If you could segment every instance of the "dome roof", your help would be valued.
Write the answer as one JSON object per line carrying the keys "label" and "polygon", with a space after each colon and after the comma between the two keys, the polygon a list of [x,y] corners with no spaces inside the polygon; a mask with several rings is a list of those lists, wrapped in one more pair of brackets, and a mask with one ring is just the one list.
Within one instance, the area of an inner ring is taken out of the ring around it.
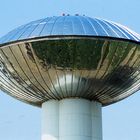
{"label": "dome roof", "polygon": [[76,35],[81,36],[91,36],[106,37],[110,37],[122,39],[126,39],[138,42],[140,42],[140,35],[131,30],[126,27],[116,23],[109,21],[101,19],[96,18],[92,18],[85,16],[57,16],[59,17],[53,16],[55,17],[50,17],[34,21],[33,21],[18,28],[10,32],[6,35],[0,39],[0,44],[9,43],[15,41],[26,40],[38,37],[43,37],[62,36]]}

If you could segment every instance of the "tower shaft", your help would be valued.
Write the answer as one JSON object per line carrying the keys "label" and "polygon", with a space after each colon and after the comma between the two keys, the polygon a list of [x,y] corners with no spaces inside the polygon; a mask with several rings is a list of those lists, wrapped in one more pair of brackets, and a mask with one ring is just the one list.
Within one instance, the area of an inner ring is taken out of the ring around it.
{"label": "tower shaft", "polygon": [[42,140],[102,140],[102,121],[101,104],[97,102],[93,101],[91,101],[84,99],[73,98],[69,99],[64,99],[59,101],[57,100],[51,100],[44,103],[43,102],[42,109]]}

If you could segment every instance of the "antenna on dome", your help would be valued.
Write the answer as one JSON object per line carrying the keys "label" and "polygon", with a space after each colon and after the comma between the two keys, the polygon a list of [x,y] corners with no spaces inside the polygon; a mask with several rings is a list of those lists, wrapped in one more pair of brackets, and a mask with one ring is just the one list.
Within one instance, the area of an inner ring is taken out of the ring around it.
{"label": "antenna on dome", "polygon": [[79,16],[79,14],[75,14],[75,16]]}
{"label": "antenna on dome", "polygon": [[63,13],[62,16],[65,16],[65,13]]}

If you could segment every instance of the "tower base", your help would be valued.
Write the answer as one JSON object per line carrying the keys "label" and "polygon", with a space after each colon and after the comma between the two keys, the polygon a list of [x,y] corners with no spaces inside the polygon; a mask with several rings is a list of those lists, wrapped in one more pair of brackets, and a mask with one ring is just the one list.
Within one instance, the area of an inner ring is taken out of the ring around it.
{"label": "tower base", "polygon": [[57,100],[51,100],[46,102],[42,104],[42,140],[102,140],[102,120],[101,105],[100,103],[83,99],[73,98],[75,99],[64,99],[59,101]]}

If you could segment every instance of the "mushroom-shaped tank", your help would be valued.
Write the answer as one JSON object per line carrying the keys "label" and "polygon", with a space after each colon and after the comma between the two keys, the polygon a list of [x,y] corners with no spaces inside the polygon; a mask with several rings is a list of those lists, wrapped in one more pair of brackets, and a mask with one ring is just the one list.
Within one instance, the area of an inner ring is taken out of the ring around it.
{"label": "mushroom-shaped tank", "polygon": [[8,33],[7,35],[0,39],[0,88],[10,95],[18,99],[33,105],[40,106],[44,102],[51,99],[55,99],[60,100],[64,98],[83,98],[100,102],[104,106],[118,101],[123,99],[140,89],[140,73],[139,69],[140,63],[140,35],[125,27],[119,24],[105,20],[83,16],[60,16],[58,17],[51,17],[31,22],[16,29]]}

